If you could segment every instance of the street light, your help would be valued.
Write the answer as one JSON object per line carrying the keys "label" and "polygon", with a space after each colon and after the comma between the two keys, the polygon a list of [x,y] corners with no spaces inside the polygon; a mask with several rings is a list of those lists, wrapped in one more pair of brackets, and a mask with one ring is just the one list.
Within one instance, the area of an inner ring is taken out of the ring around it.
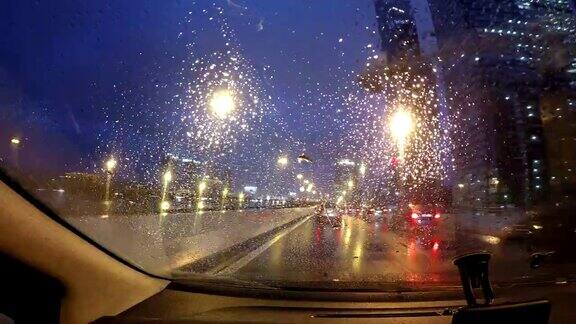
{"label": "street light", "polygon": [[277,159],[277,164],[281,167],[285,167],[288,163],[288,158],[286,156],[282,156]]}
{"label": "street light", "polygon": [[161,196],[160,209],[162,213],[170,208],[170,202],[166,200],[169,182],[171,182],[173,178],[173,177],[172,173],[170,169],[168,169],[163,173],[162,178],[162,194]]}
{"label": "street light", "polygon": [[169,170],[167,170],[163,175],[164,184],[165,183],[170,183],[168,182],[172,181],[172,172]]}
{"label": "street light", "polygon": [[110,204],[110,194],[111,180],[114,170],[115,169],[117,165],[117,161],[114,157],[110,157],[104,164],[106,175],[105,196],[104,203],[107,206],[111,205]]}
{"label": "street light", "polygon": [[205,181],[201,181],[199,184],[198,188],[200,196],[202,195],[202,194],[205,190],[207,186],[206,182]]}
{"label": "street light", "polygon": [[392,136],[395,140],[398,148],[399,158],[403,160],[406,142],[408,137],[412,131],[414,127],[414,121],[412,115],[408,112],[400,108],[392,117],[390,123],[390,129]]}
{"label": "street light", "polygon": [[303,175],[301,174],[297,174],[296,178],[299,180],[302,180],[303,179]]}
{"label": "street light", "polygon": [[117,165],[117,161],[114,157],[110,157],[105,163],[105,168],[108,173],[112,173],[116,167]]}
{"label": "street light", "polygon": [[21,143],[21,140],[19,138],[15,137],[13,137],[10,142],[11,142],[12,145],[17,146]]}
{"label": "street light", "polygon": [[11,138],[10,143],[11,143],[11,147],[13,158],[14,166],[17,168],[19,168],[19,153],[21,141],[20,138],[16,137]]}
{"label": "street light", "polygon": [[161,201],[160,206],[161,211],[165,211],[169,209],[170,207],[170,202],[166,201]]}
{"label": "street light", "polygon": [[232,93],[228,90],[219,90],[213,94],[211,99],[209,103],[210,109],[214,116],[220,119],[226,119],[232,113],[235,108],[235,104],[234,99]]}
{"label": "street light", "polygon": [[239,206],[240,208],[243,203],[245,198],[244,192],[240,192],[238,196],[238,200]]}
{"label": "street light", "polygon": [[366,172],[366,167],[365,163],[362,162],[360,166],[359,171],[362,176],[364,176]]}

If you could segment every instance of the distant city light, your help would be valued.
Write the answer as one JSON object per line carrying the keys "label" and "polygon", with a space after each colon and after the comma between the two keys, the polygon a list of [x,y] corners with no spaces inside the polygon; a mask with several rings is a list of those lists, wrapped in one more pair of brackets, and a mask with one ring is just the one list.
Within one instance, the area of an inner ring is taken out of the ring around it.
{"label": "distant city light", "polygon": [[465,185],[461,183],[459,183],[458,186],[460,188],[464,188]]}
{"label": "distant city light", "polygon": [[12,142],[10,143],[14,145],[18,145],[22,142],[21,141],[19,138],[15,137],[13,138],[12,138],[10,142]]}
{"label": "distant city light", "polygon": [[344,165],[351,166],[355,165],[355,162],[352,161],[348,159],[343,159],[339,161],[338,160],[338,165]]}
{"label": "distant city light", "polygon": [[257,187],[255,186],[246,186],[244,187],[244,191],[245,191],[251,194],[256,194],[257,190]]}
{"label": "distant city light", "polygon": [[311,183],[309,183],[306,188],[307,193],[308,192],[311,192],[313,188],[313,184]]}
{"label": "distant city light", "polygon": [[303,179],[303,175],[301,174],[297,174],[296,178],[299,180]]}

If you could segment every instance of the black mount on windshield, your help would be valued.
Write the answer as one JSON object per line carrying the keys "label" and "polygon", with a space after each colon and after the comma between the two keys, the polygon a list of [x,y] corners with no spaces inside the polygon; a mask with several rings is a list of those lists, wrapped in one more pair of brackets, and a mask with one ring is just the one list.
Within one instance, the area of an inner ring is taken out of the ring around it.
{"label": "black mount on windshield", "polygon": [[482,252],[478,253],[474,253],[461,256],[454,260],[454,264],[458,267],[463,288],[466,300],[468,305],[471,306],[477,305],[476,297],[474,293],[474,288],[482,288],[484,299],[484,304],[488,305],[492,303],[495,297],[494,293],[491,286],[489,278],[489,262],[491,255],[486,252]]}

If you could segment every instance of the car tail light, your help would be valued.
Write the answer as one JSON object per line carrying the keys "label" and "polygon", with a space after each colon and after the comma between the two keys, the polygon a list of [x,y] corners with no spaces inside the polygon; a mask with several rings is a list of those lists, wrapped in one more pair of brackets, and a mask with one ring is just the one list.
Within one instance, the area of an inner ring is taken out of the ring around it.
{"label": "car tail light", "polygon": [[441,216],[441,214],[440,213],[436,213],[434,216],[435,219],[439,219]]}
{"label": "car tail light", "polygon": [[412,213],[411,216],[412,219],[416,219],[420,217],[419,216],[417,213]]}

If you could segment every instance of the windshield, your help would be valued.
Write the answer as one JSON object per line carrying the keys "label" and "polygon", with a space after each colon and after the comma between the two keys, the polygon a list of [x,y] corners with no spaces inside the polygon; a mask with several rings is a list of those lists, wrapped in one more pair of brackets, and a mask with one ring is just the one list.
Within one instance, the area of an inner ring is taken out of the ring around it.
{"label": "windshield", "polygon": [[[148,273],[177,280],[236,280],[282,287],[345,287],[349,289],[458,285],[459,275],[451,260],[460,254],[483,250],[492,252],[492,280],[498,282],[571,277],[574,266],[576,179],[576,7],[573,0],[502,0],[481,2],[448,0],[336,0],[290,1],[226,0],[202,1],[62,1],[54,2],[3,0],[0,17],[0,167],[5,177],[12,179],[62,219],[116,255]],[[535,252],[551,252],[541,265],[529,262]]]}

